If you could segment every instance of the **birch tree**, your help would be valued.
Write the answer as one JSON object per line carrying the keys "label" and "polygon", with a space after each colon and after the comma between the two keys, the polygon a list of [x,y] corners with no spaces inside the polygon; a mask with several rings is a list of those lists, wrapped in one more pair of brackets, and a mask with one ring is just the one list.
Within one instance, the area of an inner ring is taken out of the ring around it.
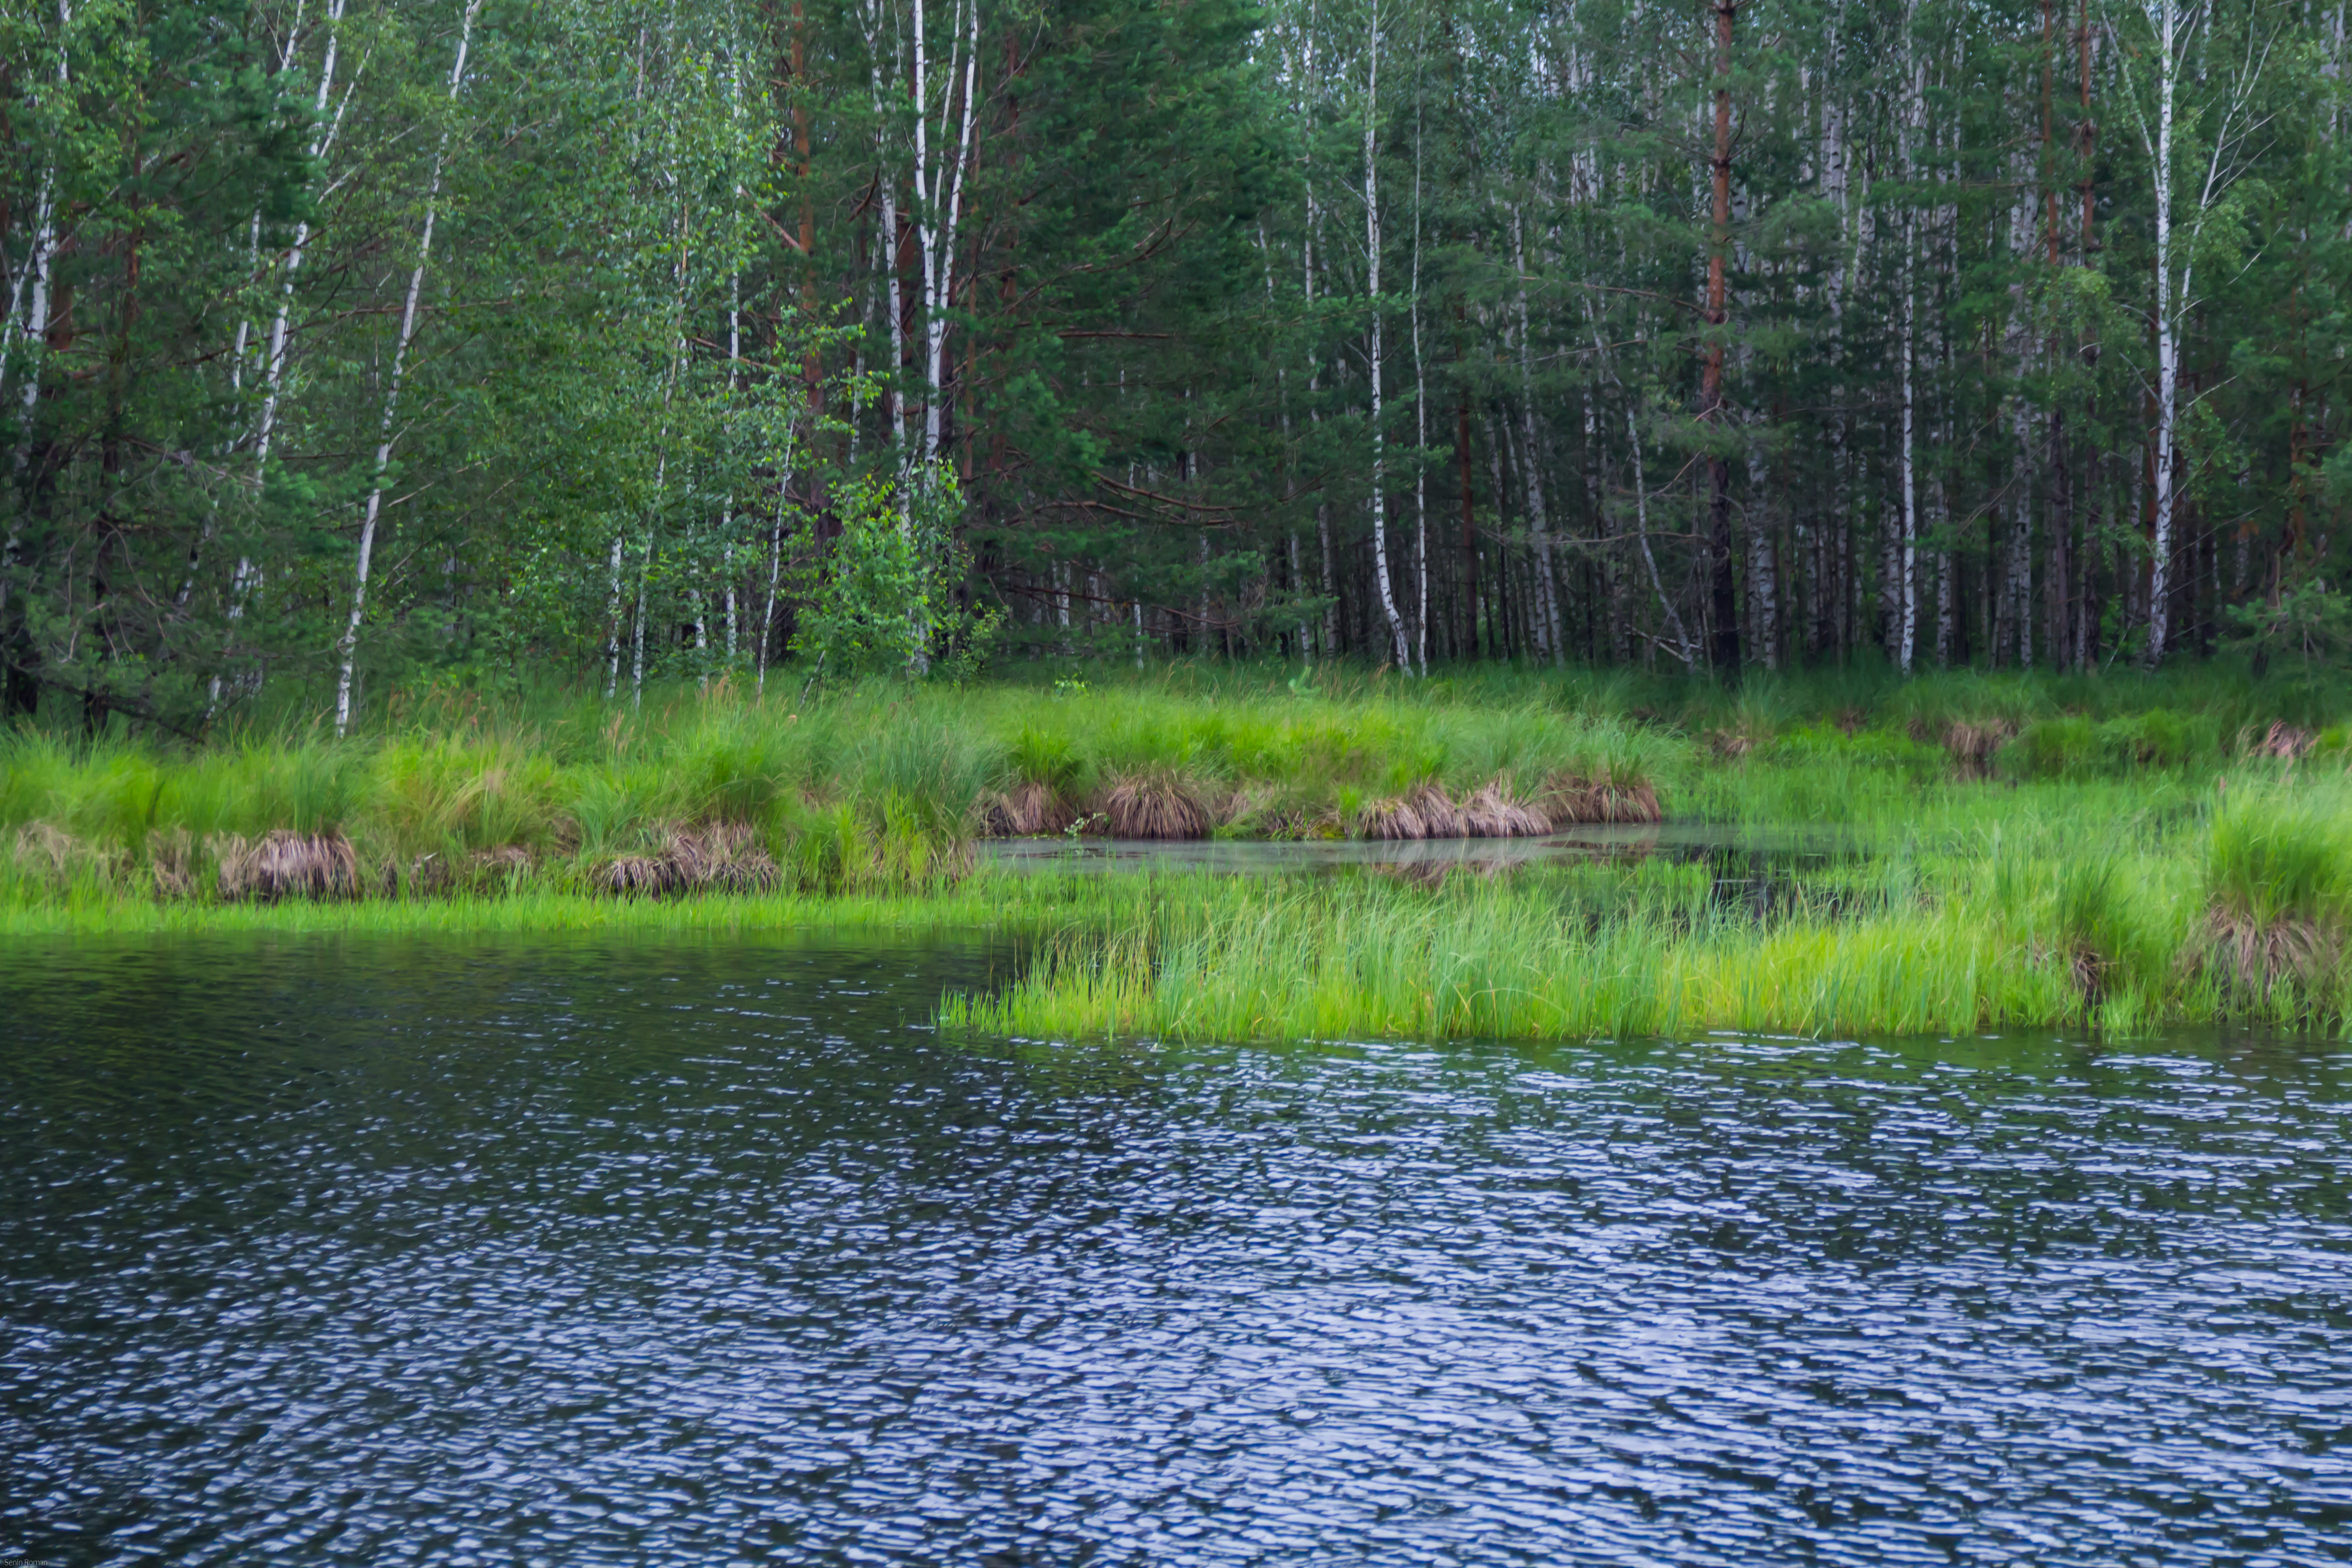
{"label": "birch tree", "polygon": [[[373,478],[363,510],[348,617],[340,646],[341,660],[335,707],[336,733],[348,732],[360,634],[386,475],[389,468],[404,373],[416,325],[419,300],[430,258],[451,129],[445,126],[438,136],[425,194],[423,220],[415,263],[410,273],[386,385],[373,464]],[[454,109],[463,81],[472,33],[482,0],[467,0],[447,82],[447,100]]]}
{"label": "birch tree", "polygon": [[[2133,33],[2128,47],[2112,12],[2107,25],[2127,89],[2126,101],[2147,155],[2153,207],[2153,300],[2148,313],[2155,351],[2147,381],[2155,404],[2151,564],[2144,662],[2152,667],[2162,661],[2169,640],[2180,406],[2180,345],[2184,321],[2196,301],[2192,285],[2209,221],[2234,180],[2245,145],[2267,122],[2257,101],[2277,36],[2258,11],[2240,16],[2240,37],[2217,36],[2218,14],[2205,0],[2145,0],[2122,24]],[[2210,103],[2194,106],[2189,121],[2182,119],[2181,84],[2198,53]],[[2145,46],[2148,59],[2136,66],[2134,46]],[[2188,198],[2185,223],[2175,211],[2183,193]],[[2194,182],[2184,193],[2176,188],[2184,174]],[[2186,150],[2180,145],[2192,129],[2198,135]]]}

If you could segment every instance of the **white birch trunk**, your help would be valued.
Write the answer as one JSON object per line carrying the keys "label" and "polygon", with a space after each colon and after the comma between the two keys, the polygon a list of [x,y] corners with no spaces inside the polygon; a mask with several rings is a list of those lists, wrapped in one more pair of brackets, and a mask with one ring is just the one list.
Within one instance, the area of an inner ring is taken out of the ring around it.
{"label": "white birch trunk", "polygon": [[625,546],[624,535],[617,530],[613,538],[610,554],[610,597],[608,610],[608,679],[604,695],[608,703],[616,696],[621,651],[622,623],[620,618],[623,597],[622,570]]}
{"label": "white birch trunk", "polygon": [[[407,353],[413,340],[422,285],[429,262],[448,137],[445,127],[436,152],[429,179],[418,256],[409,281],[383,409],[371,490],[365,506],[350,610],[340,648],[341,659],[336,710],[336,731],[339,737],[347,732],[354,679],[358,637],[363,616],[372,560]],[[447,100],[454,104],[460,89],[473,26],[483,0],[468,0],[447,88]]]}
{"label": "white birch trunk", "polygon": [[[0,339],[0,379],[19,356],[14,351],[20,297],[26,296],[22,333],[25,382],[19,396],[19,430],[11,466],[11,483],[21,487],[33,448],[35,420],[39,396],[42,357],[50,323],[50,272],[57,243],[55,193],[57,172],[54,162],[44,173],[37,196],[33,241],[24,267],[12,280],[5,339]],[[6,606],[21,552],[26,514],[20,496],[13,508],[8,531],[0,547],[0,610]],[[59,0],[58,10],[59,30],[57,82],[62,97],[70,80],[67,32],[72,16],[68,0]]]}
{"label": "white birch trunk", "polygon": [[[975,132],[979,16],[977,0],[963,0],[965,36],[950,46],[940,106],[941,130],[939,167],[931,167],[928,123],[926,35],[923,0],[912,0],[914,55],[916,231],[923,290],[926,401],[923,451],[927,462],[940,458],[948,391],[944,384],[945,347],[955,284],[954,262],[964,180]],[[961,101],[961,115],[953,142],[946,137],[950,121]],[[961,54],[961,81],[957,80],[958,53]]]}
{"label": "white birch trunk", "polygon": [[1905,253],[1900,273],[1899,393],[1900,401],[1899,479],[1899,599],[1898,668],[1905,676],[1912,672],[1916,632],[1916,528],[1915,440],[1916,413],[1914,377],[1915,324],[1914,279],[1910,252],[1914,226],[1906,219]]}
{"label": "white birch trunk", "polygon": [[[50,324],[51,269],[58,243],[56,196],[57,166],[54,159],[43,174],[37,200],[33,240],[24,267],[12,280],[7,334],[13,339],[21,299],[24,302],[23,356],[26,364],[25,384],[19,395],[19,432],[11,476],[20,480],[29,462],[33,438],[33,425],[40,391],[40,360]],[[58,31],[56,84],[60,99],[70,89],[70,61],[68,33],[73,19],[69,0],[59,0],[57,9]],[[20,541],[19,523],[13,523],[5,552],[12,565]],[[17,360],[9,344],[0,344],[0,376]],[[7,574],[0,571],[0,605],[5,603]]]}
{"label": "white birch trunk", "polygon": [[[2246,17],[2242,53],[2232,64],[2213,51],[2200,57],[2198,78],[2210,94],[2197,118],[2212,127],[2200,139],[2206,165],[2184,236],[2175,214],[2174,121],[2183,54],[2199,35],[2198,17],[2184,15],[2178,0],[2141,0],[2153,30],[2158,76],[2155,123],[2151,128],[2135,93],[2127,96],[2153,164],[2155,293],[2152,319],[2157,339],[2153,554],[2149,587],[2145,661],[2152,667],[2162,659],[2168,645],[2171,554],[2178,498],[2174,472],[2179,443],[2179,391],[2181,329],[2191,304],[2194,264],[2203,221],[2234,169],[2248,137],[2267,118],[2257,111],[2258,95],[2278,34]],[[2117,67],[2130,85],[2134,51],[2117,47]],[[2201,19],[2206,37],[2212,37],[2218,16],[2209,9]]]}
{"label": "white birch trunk", "polygon": [[[653,529],[649,521],[635,599],[632,636],[632,666],[633,708],[641,709],[646,667],[646,634],[651,566],[655,556],[655,541]],[[655,488],[656,512],[663,489],[667,458],[657,460],[656,483]]]}
{"label": "white birch trunk", "polygon": [[1769,670],[1780,668],[1780,612],[1777,568],[1773,545],[1773,515],[1769,489],[1769,472],[1759,442],[1749,442],[1747,457],[1749,495],[1747,533],[1748,548],[1748,581],[1752,605],[1752,636],[1750,639],[1754,658]]}
{"label": "white birch trunk", "polygon": [[1636,500],[1636,528],[1639,548],[1648,577],[1675,639],[1675,653],[1687,670],[1695,668],[1697,652],[1670,596],[1666,594],[1653,553],[1647,525],[1646,487],[1644,474],[1644,456],[1633,411],[1629,403],[1625,412]]}
{"label": "white birch trunk", "polygon": [[[313,228],[307,218],[299,221],[281,269],[279,298],[265,350],[262,404],[255,429],[252,484],[257,492],[267,470],[288,369],[288,334],[298,278]],[[310,151],[314,164],[322,161],[334,142],[350,99],[350,88],[329,115],[339,55],[340,24],[345,12],[345,0],[329,0],[326,41],[314,102],[314,117],[320,124]],[[249,555],[241,554],[231,576],[226,616],[232,646],[257,577]],[[280,65],[281,72],[289,68],[299,43],[298,8],[296,27],[289,30]],[[209,700],[216,708],[221,695],[222,679],[215,675],[210,683]]]}
{"label": "white birch trunk", "polygon": [[2158,408],[2154,475],[2154,530],[2145,662],[2152,668],[2162,660],[2168,641],[2174,501],[2173,470],[2178,381],[2177,319],[2172,291],[2172,139],[2178,58],[2175,48],[2177,15],[2176,0],[2153,0],[2158,36],[2158,100],[2155,131],[2154,210],[2155,285],[2154,319],[2157,336],[2156,395]]}
{"label": "white birch trunk", "polygon": [[1377,0],[1371,10],[1369,43],[1370,61],[1363,140],[1368,291],[1370,298],[1370,377],[1371,460],[1370,502],[1376,589],[1391,635],[1395,662],[1407,674],[1412,669],[1407,636],[1395,603],[1386,535],[1385,461],[1383,415],[1383,312],[1380,300],[1381,246],[1376,155],[1380,18]]}
{"label": "white birch trunk", "polygon": [[[877,182],[879,188],[881,242],[877,247],[877,261],[887,279],[886,297],[890,358],[885,383],[888,389],[892,442],[904,468],[907,437],[902,377],[905,360],[904,325],[906,313],[905,282],[900,266],[897,185],[898,171],[887,142],[877,147]],[[878,0],[861,7],[869,59],[870,106],[877,126],[887,125],[887,101],[881,65],[884,37]],[[895,70],[897,58],[895,45],[891,53]]]}
{"label": "white birch trunk", "polygon": [[[722,509],[720,542],[726,663],[731,671],[738,651],[737,601],[733,500],[734,472],[730,465]],[[731,417],[737,414],[735,405],[740,385],[740,280],[739,272],[730,277],[728,374],[729,411]]]}
{"label": "white birch trunk", "polygon": [[[1339,641],[1339,606],[1336,554],[1331,532],[1328,501],[1319,500],[1316,508],[1321,587],[1326,602],[1318,633],[1318,649],[1327,658],[1337,653]],[[1305,220],[1302,246],[1302,292],[1307,314],[1312,318],[1318,272],[1316,243],[1321,213],[1315,188],[1311,141],[1303,165]],[[1304,114],[1310,117],[1315,110],[1318,83],[1312,31],[1302,41]],[[1309,424],[1320,425],[1320,410],[1314,400],[1320,388],[1320,355],[1309,347]]]}
{"label": "white birch trunk", "polygon": [[789,440],[778,471],[776,505],[772,537],[771,567],[761,619],[758,628],[755,650],[755,689],[763,696],[764,679],[781,581],[782,545],[785,531],[786,494],[793,468],[793,454]]}

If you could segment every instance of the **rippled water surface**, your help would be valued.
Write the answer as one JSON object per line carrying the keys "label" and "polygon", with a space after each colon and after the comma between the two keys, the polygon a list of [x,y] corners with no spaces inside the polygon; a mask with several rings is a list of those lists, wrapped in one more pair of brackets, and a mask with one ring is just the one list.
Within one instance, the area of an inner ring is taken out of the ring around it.
{"label": "rippled water surface", "polygon": [[256,941],[8,949],[0,973],[0,1547],[37,1563],[2295,1563],[2352,1561],[2352,1211],[2345,1161],[2352,1059],[2338,1047],[2204,1037],[2100,1048],[2037,1039],[1833,1046],[1727,1037],[1575,1047],[1106,1047],[940,1039],[924,1026],[941,985],[984,984],[992,960],[977,949]]}

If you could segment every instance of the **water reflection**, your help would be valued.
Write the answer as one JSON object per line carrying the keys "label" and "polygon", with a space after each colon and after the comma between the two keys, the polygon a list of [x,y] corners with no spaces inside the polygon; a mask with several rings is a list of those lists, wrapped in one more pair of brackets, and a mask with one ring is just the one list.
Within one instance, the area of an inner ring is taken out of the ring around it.
{"label": "water reflection", "polygon": [[2347,1056],[2339,1047],[2207,1037],[2105,1049],[2045,1038],[1832,1046],[1732,1037],[1574,1047],[1140,1048],[938,1039],[925,1023],[942,986],[984,984],[1004,956],[976,950],[369,941],[14,949],[0,1008],[0,1542],[43,1563],[2332,1563],[2352,1543]]}
{"label": "water reflection", "polygon": [[1841,836],[1796,830],[1768,831],[1699,824],[1585,825],[1538,837],[1391,840],[1129,840],[1075,837],[987,839],[977,844],[980,864],[1005,871],[1112,874],[1161,870],[1267,875],[1320,872],[1351,867],[1502,868],[1638,859],[1660,853],[1682,859],[1725,856],[1762,862],[1808,865],[1853,851]]}

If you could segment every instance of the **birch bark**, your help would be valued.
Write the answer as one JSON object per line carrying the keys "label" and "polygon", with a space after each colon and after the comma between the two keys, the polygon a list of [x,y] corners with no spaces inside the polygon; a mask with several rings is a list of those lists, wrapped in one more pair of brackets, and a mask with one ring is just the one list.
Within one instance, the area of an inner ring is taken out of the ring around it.
{"label": "birch bark", "polygon": [[1407,637],[1394,598],[1386,533],[1385,458],[1383,413],[1383,311],[1381,297],[1381,230],[1377,180],[1377,137],[1380,45],[1380,10],[1376,0],[1370,13],[1368,85],[1363,136],[1364,198],[1366,211],[1367,286],[1370,308],[1369,352],[1371,463],[1370,504],[1376,589],[1389,630],[1396,665],[1407,674],[1412,669]]}
{"label": "birch bark", "polygon": [[[44,172],[37,198],[33,241],[24,267],[12,280],[9,313],[0,342],[0,379],[18,356],[13,352],[19,298],[29,289],[22,332],[26,370],[20,402],[18,436],[11,467],[11,482],[20,490],[31,456],[41,379],[40,360],[50,323],[51,268],[58,242],[55,199],[57,168],[54,160]],[[24,497],[14,497],[7,535],[0,546],[0,612],[5,612],[23,550]],[[56,80],[60,100],[70,85],[68,30],[72,18],[69,0],[58,0],[58,49]]]}
{"label": "birch bark", "polygon": [[[257,489],[266,472],[288,369],[288,340],[296,284],[313,230],[308,218],[299,221],[282,269],[278,306],[270,329],[265,360],[263,401],[255,433],[255,458],[252,481]],[[356,77],[331,114],[328,113],[338,63],[340,26],[345,9],[345,0],[329,0],[327,35],[313,112],[320,125],[310,149],[314,164],[323,161],[336,140]],[[226,616],[232,644],[244,614],[255,573],[249,554],[241,554],[232,574]],[[299,10],[295,31],[289,31],[284,59],[289,62],[298,46]],[[221,693],[222,680],[216,675],[211,682],[210,700],[216,706]]]}
{"label": "birch bark", "polygon": [[[957,8],[966,26],[961,38],[952,33],[940,106],[940,144],[935,167],[929,137],[929,58],[924,0],[911,0],[913,55],[915,224],[924,316],[924,387],[923,456],[927,463],[939,459],[948,398],[943,382],[950,308],[953,300],[955,246],[976,121],[979,12],[977,0],[962,0]],[[951,143],[947,134],[951,120],[957,122]]]}
{"label": "birch bark", "polygon": [[2168,637],[2174,503],[2173,471],[2179,352],[2173,296],[2172,143],[2178,60],[2175,47],[2179,8],[2173,0],[2153,0],[2158,34],[2158,97],[2154,156],[2155,321],[2157,340],[2154,490],[2155,529],[2145,662],[2152,668],[2163,659]]}
{"label": "birch bark", "polygon": [[[2172,553],[2178,496],[2180,337],[2193,297],[2193,275],[2202,223],[2233,171],[2233,162],[2248,134],[2267,118],[2253,113],[2254,96],[2264,77],[2276,33],[2265,33],[2254,14],[2239,18],[2246,32],[2236,61],[2218,70],[2210,59],[2196,77],[2213,92],[2211,131],[2204,140],[2205,164],[2184,235],[2175,214],[2175,153],[2177,102],[2186,52],[2199,28],[2212,33],[2218,14],[2201,2],[2185,7],[2177,0],[2139,0],[2153,39],[2157,75],[2153,124],[2135,91],[2126,95],[2151,162],[2155,277],[2151,325],[2155,341],[2153,443],[2151,563],[2144,661],[2151,668],[2160,662],[2168,647]],[[2133,52],[2117,42],[2117,67],[2131,85]]]}
{"label": "birch bark", "polygon": [[[348,731],[360,632],[406,358],[414,335],[422,285],[429,263],[449,133],[445,126],[436,150],[429,178],[417,260],[408,283],[380,423],[372,488],[365,506],[349,616],[340,647],[341,662],[336,707],[336,731],[339,738]],[[447,100],[454,105],[461,88],[472,29],[483,0],[468,0],[447,86]]]}

